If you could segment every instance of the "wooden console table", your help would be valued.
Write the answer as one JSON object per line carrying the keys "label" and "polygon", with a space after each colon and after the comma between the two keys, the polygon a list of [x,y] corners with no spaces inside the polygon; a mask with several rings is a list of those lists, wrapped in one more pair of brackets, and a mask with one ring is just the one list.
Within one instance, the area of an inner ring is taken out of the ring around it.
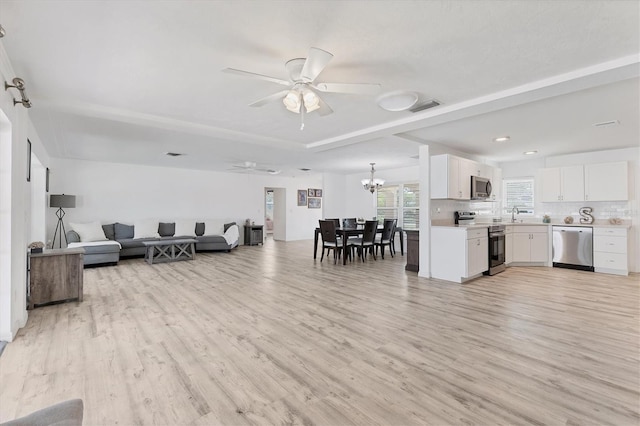
{"label": "wooden console table", "polygon": [[85,251],[82,247],[72,249],[55,249],[45,250],[41,253],[29,254],[29,282],[28,309],[32,309],[36,306],[59,301],[76,300],[83,301],[83,259]]}

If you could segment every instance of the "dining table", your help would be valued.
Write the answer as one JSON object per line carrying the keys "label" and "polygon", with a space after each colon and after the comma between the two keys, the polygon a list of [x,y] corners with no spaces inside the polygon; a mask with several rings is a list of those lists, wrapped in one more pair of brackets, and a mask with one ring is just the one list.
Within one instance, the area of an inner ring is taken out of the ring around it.
{"label": "dining table", "polygon": [[[346,257],[345,255],[347,247],[347,239],[352,236],[356,237],[362,235],[364,231],[363,227],[340,227],[336,229],[336,235],[342,238],[343,252],[343,265],[346,265]],[[320,228],[316,226],[314,236],[314,247],[313,258],[316,259],[317,255],[317,251],[320,233]],[[401,255],[404,255],[404,233],[401,227],[396,227],[394,232],[399,233]],[[376,233],[382,233],[384,227],[378,227]]]}

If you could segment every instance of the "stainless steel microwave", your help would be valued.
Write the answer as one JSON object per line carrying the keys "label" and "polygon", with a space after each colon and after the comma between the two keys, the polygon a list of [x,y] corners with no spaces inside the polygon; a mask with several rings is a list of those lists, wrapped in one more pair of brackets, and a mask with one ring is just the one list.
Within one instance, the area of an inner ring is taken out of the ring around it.
{"label": "stainless steel microwave", "polygon": [[491,184],[490,179],[477,176],[471,176],[471,200],[484,200],[488,199],[491,195],[492,188]]}

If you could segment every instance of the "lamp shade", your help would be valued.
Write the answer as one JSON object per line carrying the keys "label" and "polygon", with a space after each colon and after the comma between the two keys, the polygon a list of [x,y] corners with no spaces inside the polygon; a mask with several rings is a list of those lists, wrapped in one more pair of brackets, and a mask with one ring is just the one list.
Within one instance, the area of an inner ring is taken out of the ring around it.
{"label": "lamp shade", "polygon": [[69,195],[61,194],[59,195],[50,195],[49,206],[53,208],[76,208],[76,195]]}

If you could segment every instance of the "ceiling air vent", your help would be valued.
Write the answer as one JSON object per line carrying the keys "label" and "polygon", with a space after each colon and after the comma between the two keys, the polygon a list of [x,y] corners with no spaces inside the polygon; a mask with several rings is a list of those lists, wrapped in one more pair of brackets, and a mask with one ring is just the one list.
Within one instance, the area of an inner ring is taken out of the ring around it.
{"label": "ceiling air vent", "polygon": [[185,154],[180,153],[170,152],[166,152],[165,155],[173,157],[181,156]]}
{"label": "ceiling air vent", "polygon": [[312,170],[309,168],[299,168],[299,170],[306,172]]}
{"label": "ceiling air vent", "polygon": [[438,101],[434,100],[430,100],[426,102],[415,106],[409,109],[410,112],[415,113],[428,109],[441,105]]}

